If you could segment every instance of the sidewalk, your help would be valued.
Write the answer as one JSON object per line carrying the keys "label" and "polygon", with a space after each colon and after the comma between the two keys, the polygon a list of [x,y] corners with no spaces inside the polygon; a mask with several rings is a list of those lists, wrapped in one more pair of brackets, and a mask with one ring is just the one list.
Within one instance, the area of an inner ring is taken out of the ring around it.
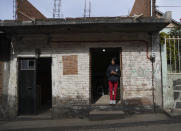
{"label": "sidewalk", "polygon": [[181,123],[181,120],[179,119],[171,119],[167,116],[164,114],[159,113],[153,114],[155,113],[150,113],[148,114],[143,114],[133,115],[123,119],[112,120],[96,121],[91,121],[88,119],[72,119],[52,120],[26,120],[10,121],[8,122],[4,121],[0,121],[0,130],[6,131],[7,130],[19,130],[17,131],[24,130],[33,130],[38,129],[38,130],[42,129],[44,131],[49,130],[53,131],[53,129],[64,130],[70,130],[87,129],[108,128],[114,126],[114,127],[119,126],[119,127],[124,126],[130,126],[143,125],[158,124],[171,123],[169,122],[177,123]]}

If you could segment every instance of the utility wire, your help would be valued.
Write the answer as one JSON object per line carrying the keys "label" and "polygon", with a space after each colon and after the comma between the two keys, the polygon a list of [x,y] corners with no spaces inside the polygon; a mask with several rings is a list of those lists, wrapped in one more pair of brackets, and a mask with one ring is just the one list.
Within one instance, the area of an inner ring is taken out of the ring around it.
{"label": "utility wire", "polygon": [[155,6],[158,7],[181,7],[181,6]]}

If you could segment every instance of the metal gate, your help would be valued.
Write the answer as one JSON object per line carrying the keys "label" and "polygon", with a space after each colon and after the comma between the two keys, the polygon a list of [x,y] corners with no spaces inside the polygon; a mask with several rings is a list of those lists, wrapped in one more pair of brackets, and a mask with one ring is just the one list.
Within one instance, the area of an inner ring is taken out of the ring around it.
{"label": "metal gate", "polygon": [[181,38],[179,37],[167,37],[169,38],[165,38],[166,49],[167,55],[167,68],[168,76],[167,74],[168,80],[168,87],[174,88],[173,89],[173,95],[174,101],[173,108],[181,108],[181,55]]}
{"label": "metal gate", "polygon": [[165,42],[167,46],[166,45],[167,51],[167,61],[168,69],[168,73],[181,73],[181,59],[180,55],[181,49],[181,38],[177,37],[168,37],[170,38],[165,38]]}

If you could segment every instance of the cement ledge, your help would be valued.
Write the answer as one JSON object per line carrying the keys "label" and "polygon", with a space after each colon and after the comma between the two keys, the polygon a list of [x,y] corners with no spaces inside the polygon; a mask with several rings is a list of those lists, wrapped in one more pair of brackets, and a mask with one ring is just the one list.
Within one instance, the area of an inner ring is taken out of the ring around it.
{"label": "cement ledge", "polygon": [[181,109],[175,109],[173,110],[165,109],[163,110],[165,114],[171,118],[181,119]]}

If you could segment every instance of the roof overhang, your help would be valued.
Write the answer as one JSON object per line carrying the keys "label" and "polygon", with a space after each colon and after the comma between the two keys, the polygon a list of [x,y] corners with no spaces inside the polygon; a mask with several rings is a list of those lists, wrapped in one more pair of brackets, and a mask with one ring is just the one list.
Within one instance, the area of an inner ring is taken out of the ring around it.
{"label": "roof overhang", "polygon": [[170,22],[169,20],[161,18],[154,18],[150,17],[146,18],[144,17],[140,18],[128,17],[94,17],[92,18],[76,18],[56,19],[37,20],[35,21],[0,21],[0,30],[4,32],[14,34],[21,33],[25,34],[38,33],[60,33],[79,32],[83,32],[87,33],[96,32],[157,32],[161,30],[167,26]]}

